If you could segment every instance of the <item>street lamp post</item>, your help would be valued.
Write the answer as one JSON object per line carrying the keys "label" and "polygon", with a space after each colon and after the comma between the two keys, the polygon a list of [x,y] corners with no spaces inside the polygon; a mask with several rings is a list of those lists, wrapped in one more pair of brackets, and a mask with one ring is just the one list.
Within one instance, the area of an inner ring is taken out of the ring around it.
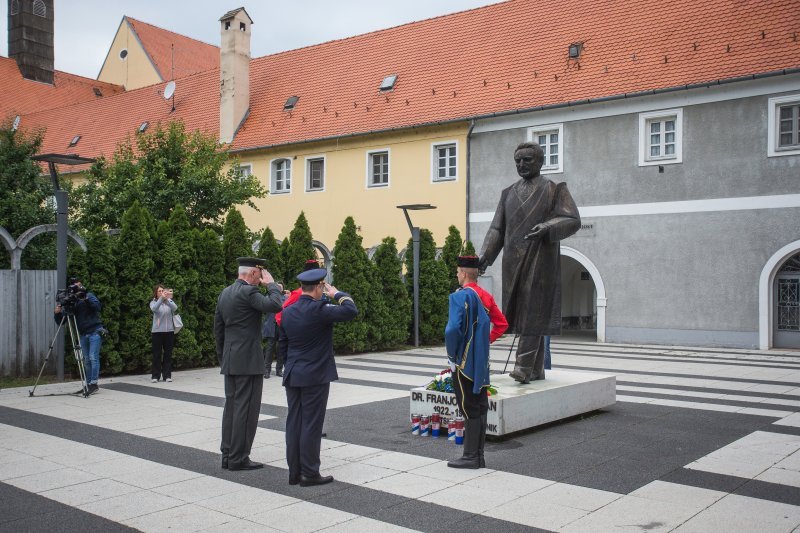
{"label": "street lamp post", "polygon": [[396,206],[398,209],[402,209],[409,227],[412,237],[413,269],[413,304],[414,320],[413,324],[414,334],[414,346],[419,347],[419,259],[420,237],[420,227],[413,226],[408,211],[436,209],[436,207],[429,204],[408,204]]}
{"label": "street lamp post", "polygon": [[[46,154],[32,157],[33,161],[48,162],[49,171],[54,190],[57,212],[57,289],[66,289],[67,254],[68,224],[68,193],[60,188],[56,164],[73,165],[92,164],[95,159],[83,158],[76,155]],[[57,340],[57,355],[56,359],[58,380],[64,380],[64,331],[62,330]]]}

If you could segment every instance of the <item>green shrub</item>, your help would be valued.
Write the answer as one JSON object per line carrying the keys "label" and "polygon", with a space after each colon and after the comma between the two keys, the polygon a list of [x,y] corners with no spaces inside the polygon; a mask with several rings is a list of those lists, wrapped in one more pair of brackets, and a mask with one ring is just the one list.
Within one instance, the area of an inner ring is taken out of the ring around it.
{"label": "green shrub", "polygon": [[412,318],[412,303],[402,279],[402,263],[398,257],[395,237],[386,237],[377,248],[373,257],[373,261],[375,265],[375,284],[378,289],[377,293],[383,302],[382,308],[384,312],[376,317],[376,322],[369,325],[373,328],[378,329],[381,333],[379,348],[383,349],[394,348],[408,340],[409,328]]}
{"label": "green shrub", "polygon": [[359,314],[354,320],[337,324],[334,329],[333,341],[335,350],[350,353],[364,351],[374,346],[374,333],[371,340],[370,329],[375,317],[377,301],[373,292],[371,279],[373,266],[362,246],[362,237],[357,234],[355,222],[352,217],[347,217],[334,247],[333,282],[337,288],[351,295],[359,308]]}
{"label": "green shrub", "polygon": [[226,218],[223,231],[223,244],[226,282],[230,283],[238,277],[238,257],[249,257],[253,255],[252,244],[247,227],[241,214],[235,209],[231,209]]}
{"label": "green shrub", "polygon": [[119,294],[119,311],[120,315],[119,330],[119,352],[126,371],[137,370],[148,367],[151,357],[150,333],[152,324],[152,316],[147,305],[152,298],[154,262],[153,257],[153,242],[150,231],[153,226],[149,213],[140,206],[137,201],[129,208],[122,217],[122,226],[116,251]]}

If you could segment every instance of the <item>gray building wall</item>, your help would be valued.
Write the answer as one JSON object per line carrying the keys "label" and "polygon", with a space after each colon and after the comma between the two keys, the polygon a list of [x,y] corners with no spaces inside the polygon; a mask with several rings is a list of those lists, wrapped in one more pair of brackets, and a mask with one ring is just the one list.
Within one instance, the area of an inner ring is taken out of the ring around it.
{"label": "gray building wall", "polygon": [[[590,217],[582,216],[583,224],[592,226],[561,243],[584,254],[597,268],[606,290],[606,341],[619,342],[722,346],[757,348],[759,339],[759,278],[767,260],[780,248],[800,238],[800,207]],[[800,192],[800,156],[767,157],[768,98],[784,94],[800,94],[800,78],[796,79],[796,90],[678,106],[659,97],[640,98],[632,112],[574,120],[553,120],[533,114],[515,119],[515,124],[563,123],[563,172],[546,176],[554,181],[566,181],[579,207],[604,206],[608,216],[615,205],[793,194]],[[471,144],[470,215],[483,214],[482,221],[470,220],[470,238],[479,251],[488,227],[487,212],[494,212],[501,190],[518,179],[512,158],[515,145],[528,139],[528,127],[497,128],[472,135]],[[642,110],[653,111],[668,108],[683,109],[683,163],[656,166],[638,166],[639,130],[638,115]],[[488,271],[496,297],[501,297],[500,257]]]}

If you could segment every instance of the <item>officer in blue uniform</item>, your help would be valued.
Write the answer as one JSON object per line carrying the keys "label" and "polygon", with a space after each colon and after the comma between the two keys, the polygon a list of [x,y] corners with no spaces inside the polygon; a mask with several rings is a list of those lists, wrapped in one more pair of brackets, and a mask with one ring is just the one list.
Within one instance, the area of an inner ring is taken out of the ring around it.
{"label": "officer in blue uniform", "polygon": [[[286,426],[286,450],[290,484],[305,486],[320,485],[333,481],[333,476],[320,476],[320,451],[323,425],[331,381],[338,379],[333,352],[333,323],[349,321],[357,316],[358,310],[352,298],[324,281],[327,271],[323,267],[300,273],[297,278],[301,283],[302,294],[297,302],[283,310],[279,334],[279,348],[285,356],[283,383],[286,392],[288,407]],[[322,300],[324,293],[335,305]]]}

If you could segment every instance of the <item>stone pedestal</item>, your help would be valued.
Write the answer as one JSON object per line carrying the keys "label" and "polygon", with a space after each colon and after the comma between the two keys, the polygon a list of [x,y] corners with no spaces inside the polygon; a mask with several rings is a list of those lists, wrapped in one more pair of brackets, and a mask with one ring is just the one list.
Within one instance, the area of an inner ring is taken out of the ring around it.
{"label": "stone pedestal", "polygon": [[[547,379],[523,385],[515,381],[507,375],[491,375],[491,384],[498,389],[498,394],[489,397],[489,405],[487,434],[501,436],[611,406],[616,402],[616,379],[614,375],[560,370],[547,370]],[[410,390],[410,414],[431,415],[436,412],[446,418],[461,416],[454,394],[431,391],[422,386]]]}

